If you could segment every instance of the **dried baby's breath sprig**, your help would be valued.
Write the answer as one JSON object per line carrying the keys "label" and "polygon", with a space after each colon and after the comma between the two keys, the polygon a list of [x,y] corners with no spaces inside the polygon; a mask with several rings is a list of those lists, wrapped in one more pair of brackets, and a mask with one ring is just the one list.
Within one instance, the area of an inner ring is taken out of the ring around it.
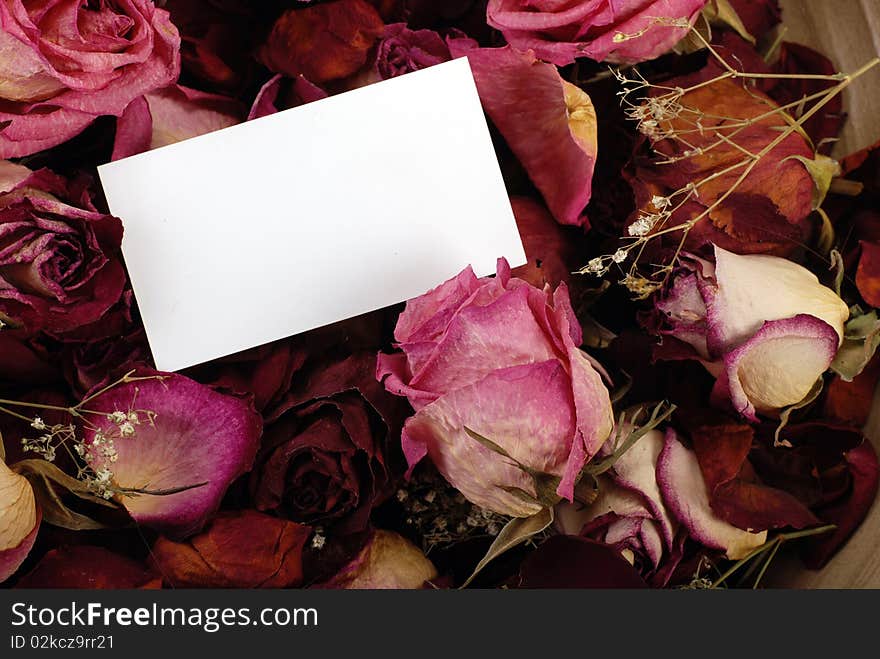
{"label": "dried baby's breath sprig", "polygon": [[[88,489],[103,499],[110,499],[117,495],[132,495],[140,492],[119,488],[113,482],[113,464],[118,461],[117,441],[132,440],[137,434],[137,427],[143,424],[154,426],[156,415],[152,410],[135,409],[137,389],[130,405],[124,410],[114,410],[110,413],[88,409],[88,403],[118,386],[153,379],[161,379],[165,376],[134,376],[132,371],[105,387],[88,396],[75,405],[69,407],[13,400],[0,399],[0,412],[28,422],[29,426],[41,434],[33,438],[25,437],[21,441],[24,452],[32,453],[49,462],[55,462],[59,450],[65,450],[76,469],[75,479],[86,485]],[[77,424],[71,423],[47,424],[39,414],[32,417],[10,408],[33,409],[62,413],[79,420],[82,427],[92,433],[92,440],[87,442],[77,434]],[[92,422],[99,418],[110,422],[110,428]]]}
{"label": "dried baby's breath sprig", "polygon": [[396,493],[396,498],[404,510],[406,524],[420,537],[423,551],[427,554],[436,549],[476,537],[496,537],[510,518],[479,507],[467,501],[463,495],[452,487],[438,474],[432,471],[425,471],[417,474]]}
{"label": "dried baby's breath sprig", "polygon": [[[690,231],[734,194],[760,161],[794,133],[803,133],[803,125],[854,81],[880,62],[880,58],[875,58],[850,74],[836,73],[831,75],[755,73],[739,71],[730,66],[698,31],[691,27],[691,34],[722,67],[722,72],[710,79],[685,87],[651,83],[637,69],[611,70],[622,87],[618,94],[626,116],[635,123],[638,131],[649,138],[659,167],[704,155],[723,146],[741,154],[741,159],[696,181],[692,181],[665,196],[655,196],[648,208],[641,210],[622,238],[623,245],[613,253],[594,257],[579,272],[603,277],[616,266],[621,274],[620,282],[638,299],[646,298],[664,285],[675,268]],[[773,107],[755,117],[741,118],[716,115],[687,104],[687,94],[726,80],[742,80],[744,85],[759,79],[821,80],[837,84],[787,104]],[[670,223],[672,216],[688,200],[700,197],[700,188],[724,176],[734,177],[731,185],[695,216],[685,221]],[[640,260],[647,243],[674,232],[681,235],[670,262],[653,266],[653,272],[645,274],[640,271]],[[776,115],[782,119],[778,134],[759,150],[751,151],[736,140],[746,129]],[[679,147],[671,152],[660,151],[659,144],[670,142]],[[618,34],[614,39],[623,41],[640,35]],[[697,146],[695,136],[709,142]]]}

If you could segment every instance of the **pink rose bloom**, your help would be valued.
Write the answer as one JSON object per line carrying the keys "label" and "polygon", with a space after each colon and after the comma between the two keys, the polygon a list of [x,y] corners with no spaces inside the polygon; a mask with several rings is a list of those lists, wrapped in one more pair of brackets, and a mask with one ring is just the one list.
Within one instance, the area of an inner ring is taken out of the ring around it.
{"label": "pink rose bloom", "polygon": [[0,158],[24,156],[59,144],[78,134],[100,115],[120,115],[129,103],[146,92],[169,85],[177,79],[180,66],[180,38],[166,11],[158,8],[149,0],[71,2],[67,0],[7,0],[0,3],[0,125],[10,122],[0,132]]}
{"label": "pink rose bloom", "polygon": [[[419,298],[410,301],[398,321],[394,336],[403,353],[379,356],[377,375],[392,393],[407,396],[417,413],[407,421],[402,434],[403,449],[411,468],[427,455],[446,479],[474,504],[510,516],[530,516],[545,505],[528,470],[549,476],[559,496],[571,499],[582,467],[599,449],[612,430],[613,418],[609,394],[592,359],[579,349],[583,334],[572,310],[566,285],[540,290],[511,276],[507,261],[500,259],[496,278],[477,279],[470,268]],[[495,443],[509,458],[473,437],[469,430]]]}
{"label": "pink rose bloom", "polygon": [[588,57],[594,60],[626,64],[652,59],[663,54],[683,38],[707,0],[584,0],[577,2],[565,0],[488,0],[487,23],[501,31],[508,42],[520,51],[533,50],[539,58],[560,66],[570,64],[580,57]]}

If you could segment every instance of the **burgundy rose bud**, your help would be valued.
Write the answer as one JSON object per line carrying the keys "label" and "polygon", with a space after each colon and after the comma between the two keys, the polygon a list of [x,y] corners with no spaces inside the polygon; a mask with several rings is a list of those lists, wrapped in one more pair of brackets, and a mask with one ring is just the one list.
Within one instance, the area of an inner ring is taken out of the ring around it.
{"label": "burgundy rose bud", "polygon": [[390,467],[386,453],[389,440],[398,438],[403,411],[400,401],[385,392],[373,377],[375,358],[370,354],[357,354],[340,362],[316,368],[306,379],[304,385],[295,387],[267,418],[268,422],[263,442],[251,478],[251,485],[256,507],[307,524],[332,525],[335,532],[348,533],[364,530],[372,508],[388,496],[391,484]]}
{"label": "burgundy rose bud", "polygon": [[415,545],[396,533],[383,530],[376,530],[360,553],[338,573],[328,581],[316,587],[330,589],[419,589],[438,576],[435,566]]}
{"label": "burgundy rose bud", "polygon": [[277,402],[289,391],[293,377],[302,367],[307,357],[306,351],[294,342],[289,340],[283,340],[248,350],[191,368],[186,372],[197,381],[242,396],[253,395],[256,410],[261,412]]}
{"label": "burgundy rose bud", "polygon": [[85,192],[74,184],[46,170],[34,171],[0,160],[0,282],[0,319],[6,324],[33,334],[43,330],[57,335],[97,321],[120,299],[126,281],[119,253],[123,226],[117,218],[97,212]]}
{"label": "burgundy rose bud", "polygon": [[570,64],[580,57],[588,57],[595,60],[629,64],[651,59],[663,54],[684,37],[707,0],[585,0],[578,2],[560,2],[556,0],[488,0],[487,23],[501,31],[512,46],[521,51],[533,50],[537,57],[560,66]]}
{"label": "burgundy rose bud", "polygon": [[439,34],[431,30],[409,30],[404,22],[387,25],[378,47],[376,65],[378,72],[382,79],[386,79],[432,66],[450,60],[449,48]]}
{"label": "burgundy rose bud", "polygon": [[87,2],[71,3],[64,0],[49,0],[37,3],[24,0],[10,0],[0,3],[0,105],[0,125],[10,122],[0,133],[0,158],[23,156],[57,145],[78,134],[100,115],[120,115],[131,101],[148,91],[166,86],[177,79],[180,67],[179,56],[180,38],[166,11],[157,8],[151,0],[129,0],[125,2]]}

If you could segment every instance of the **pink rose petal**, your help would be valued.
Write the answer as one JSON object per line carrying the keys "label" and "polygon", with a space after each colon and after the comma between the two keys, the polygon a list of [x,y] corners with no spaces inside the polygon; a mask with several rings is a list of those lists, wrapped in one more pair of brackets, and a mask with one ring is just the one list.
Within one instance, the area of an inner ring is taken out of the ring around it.
{"label": "pink rose petal", "polygon": [[[199,531],[218,506],[230,483],[251,468],[258,446],[262,428],[262,421],[249,404],[238,398],[221,394],[181,375],[169,375],[160,380],[146,380],[116,387],[89,402],[89,409],[107,413],[139,410],[140,422],[133,437],[120,437],[115,424],[108,418],[90,416],[89,420],[94,427],[87,429],[86,442],[91,448],[87,455],[92,469],[109,468],[114,487],[157,491],[199,485],[191,489],[168,495],[138,494],[119,498],[135,521],[176,538],[185,537]],[[118,461],[111,462],[101,457],[95,445],[97,429],[108,435],[115,433]],[[148,424],[145,411],[156,413],[154,425]]]}
{"label": "pink rose petal", "polygon": [[791,318],[766,322],[746,343],[724,356],[724,373],[719,376],[713,394],[714,400],[723,401],[729,398],[736,410],[750,420],[757,422],[756,412],[771,414],[784,407],[800,402],[830,365],[836,354],[838,346],[838,335],[830,325],[814,316],[802,314]]}

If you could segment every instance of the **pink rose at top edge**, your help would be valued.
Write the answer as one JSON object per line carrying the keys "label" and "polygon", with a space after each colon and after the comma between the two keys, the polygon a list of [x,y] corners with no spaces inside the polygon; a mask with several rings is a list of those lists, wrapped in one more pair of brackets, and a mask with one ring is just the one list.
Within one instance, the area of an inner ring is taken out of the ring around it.
{"label": "pink rose at top edge", "polygon": [[0,4],[0,53],[0,125],[9,122],[0,132],[0,158],[25,156],[57,145],[73,137],[102,115],[121,115],[132,100],[149,91],[167,86],[177,79],[180,69],[180,37],[167,12],[148,0],[130,0],[125,3],[73,3],[57,0],[35,3],[22,0],[9,0]]}
{"label": "pink rose at top edge", "polygon": [[403,450],[411,468],[428,455],[447,480],[475,504],[502,514],[525,517],[541,510],[533,479],[509,460],[470,436],[468,429],[492,441],[525,467],[559,478],[558,495],[570,499],[583,465],[599,450],[614,425],[610,397],[597,364],[577,347],[582,343],[581,329],[570,305],[567,287],[562,283],[553,293],[549,286],[541,290],[511,276],[507,261],[499,258],[496,277],[477,279],[470,268],[419,298],[409,301],[397,324],[394,336],[402,352],[379,356],[376,375],[390,392],[407,397],[417,413],[406,422],[402,435]]}
{"label": "pink rose at top edge", "polygon": [[556,0],[488,0],[487,23],[501,31],[509,44],[520,51],[533,51],[537,57],[559,66],[571,64],[580,57],[620,64],[631,64],[655,58],[669,50],[685,36],[707,0],[583,0],[579,2],[560,2]]}

